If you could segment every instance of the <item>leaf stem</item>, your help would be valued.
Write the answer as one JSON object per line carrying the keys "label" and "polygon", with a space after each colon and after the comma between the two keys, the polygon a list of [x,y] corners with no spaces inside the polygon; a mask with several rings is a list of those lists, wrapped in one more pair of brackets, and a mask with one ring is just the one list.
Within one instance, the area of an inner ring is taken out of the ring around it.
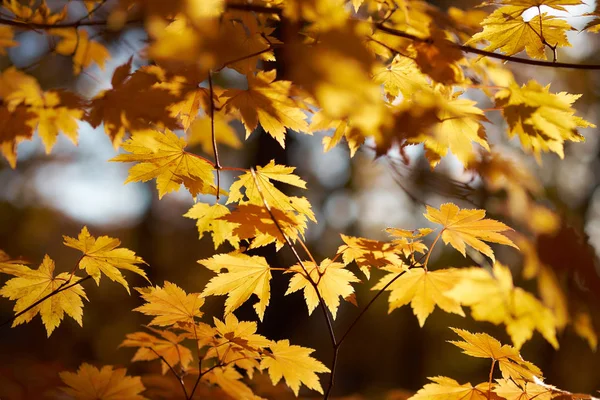
{"label": "leaf stem", "polygon": [[219,156],[216,138],[215,132],[214,113],[214,92],[212,78],[212,71],[209,71],[208,75],[209,91],[210,100],[209,107],[209,114],[211,125],[211,133],[213,150],[215,162],[214,166],[216,170],[217,189],[216,192],[216,201],[218,202],[220,198],[220,172],[222,168],[220,164]]}
{"label": "leaf stem", "polygon": [[183,379],[175,370],[166,359],[155,350],[151,347],[146,347],[149,349],[167,365],[173,375],[175,376],[179,383],[184,393],[185,399],[188,400],[190,399],[187,392]]}
{"label": "leaf stem", "polygon": [[427,268],[430,256],[436,244],[444,231],[444,229],[442,229],[437,235],[427,253],[424,264],[424,270],[426,271],[429,269]]}
{"label": "leaf stem", "polygon": [[490,400],[491,398],[491,390],[493,375],[494,370],[496,362],[496,359],[492,359],[492,362],[489,375],[488,384],[487,399]]}

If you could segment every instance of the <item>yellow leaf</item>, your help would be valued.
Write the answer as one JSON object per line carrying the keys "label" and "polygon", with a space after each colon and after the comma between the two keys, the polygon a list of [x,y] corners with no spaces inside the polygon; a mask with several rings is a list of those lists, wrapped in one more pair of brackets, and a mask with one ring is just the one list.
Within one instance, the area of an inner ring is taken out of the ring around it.
{"label": "yellow leaf", "polygon": [[539,385],[533,382],[517,381],[518,382],[508,379],[499,379],[494,389],[494,393],[507,400],[550,400],[557,396],[550,388]]}
{"label": "yellow leaf", "polygon": [[212,206],[206,203],[196,203],[184,216],[189,218],[196,219],[196,223],[199,233],[199,239],[202,239],[204,232],[211,232],[214,244],[215,250],[226,240],[236,249],[239,248],[239,238],[233,234],[233,230],[239,225],[219,218],[232,214],[228,208],[222,205],[217,203]]}
{"label": "yellow leaf", "polygon": [[[11,263],[7,265],[0,264],[0,272],[8,273],[17,276],[6,282],[0,291],[0,295],[16,302],[13,311],[19,313],[37,301],[56,290],[70,278],[73,283],[81,278],[66,272],[54,276],[55,263],[47,254],[41,265],[35,270],[31,269],[24,265]],[[13,321],[12,326],[30,322],[38,313],[46,329],[48,338],[59,325],[64,317],[65,313],[75,320],[80,326],[82,325],[83,305],[82,298],[87,299],[83,287],[77,284],[50,297],[21,315]]]}
{"label": "yellow leaf", "polygon": [[490,219],[484,219],[485,215],[485,210],[470,209],[459,209],[459,207],[451,203],[446,203],[441,205],[439,210],[427,205],[427,212],[423,215],[430,221],[443,226],[442,234],[441,236],[445,244],[449,244],[466,257],[466,245],[467,245],[495,260],[494,254],[492,250],[484,241],[502,244],[518,248],[509,238],[497,232],[502,232],[512,230],[511,228],[500,222]]}
{"label": "yellow leaf", "polygon": [[110,58],[110,54],[107,48],[98,42],[89,40],[89,34],[85,29],[65,28],[58,28],[49,30],[50,34],[61,37],[61,39],[54,49],[59,54],[73,57],[73,68],[75,75],[79,75],[83,68],[88,68],[92,63],[96,63],[101,69],[104,69],[105,61]]}
{"label": "yellow leaf", "polygon": [[575,332],[581,337],[587,340],[590,347],[593,351],[596,351],[598,344],[598,338],[590,315],[588,311],[579,310],[574,317],[572,322]]}
{"label": "yellow leaf", "polygon": [[160,336],[160,337],[144,332],[138,332],[127,334],[125,339],[118,347],[139,347],[131,361],[151,361],[162,357],[161,362],[163,376],[169,369],[169,365],[174,368],[178,366],[184,371],[188,368],[193,359],[191,350],[180,344],[185,339],[185,335],[178,335],[170,331],[154,329],[150,328],[152,332]]}
{"label": "yellow leaf", "polygon": [[422,268],[412,268],[408,271],[398,267],[383,267],[391,274],[385,275],[371,290],[381,290],[394,278],[401,273],[405,272],[385,289],[390,292],[388,313],[406,304],[410,303],[414,313],[422,328],[427,318],[433,311],[436,305],[446,312],[453,313],[464,316],[464,312],[457,301],[443,294],[452,288],[458,281],[458,275],[455,269],[445,269],[434,271],[427,271]]}
{"label": "yellow leaf", "polygon": [[505,266],[499,263],[494,263],[493,276],[484,269],[477,267],[461,270],[460,282],[445,295],[459,302],[463,305],[471,307],[471,314],[474,319],[480,321],[488,321],[495,324],[504,323],[516,349],[520,347],[532,337],[534,330],[538,330],[553,347],[558,348],[558,343],[556,337],[556,318],[550,309],[546,307],[530,293],[518,287],[514,287],[510,270]]}
{"label": "yellow leaf", "polygon": [[517,7],[524,12],[525,11],[533,7],[538,7],[545,6],[561,11],[569,11],[563,6],[570,6],[584,4],[581,0],[501,0],[497,1],[491,1],[487,4],[493,3],[497,3],[510,6]]}
{"label": "yellow leaf", "polygon": [[18,46],[18,42],[14,41],[14,33],[12,27],[8,26],[0,26],[0,55],[6,55],[6,48]]}
{"label": "yellow leaf", "polygon": [[[352,272],[346,269],[344,264],[330,261],[332,260],[325,258],[318,267],[315,263],[306,261],[303,263],[311,280],[316,283],[318,292],[325,303],[331,312],[334,320],[336,317],[338,308],[340,304],[340,297],[345,298],[355,292],[350,282],[361,282]],[[303,289],[309,315],[312,313],[319,303],[319,298],[315,289],[307,277],[301,265],[297,264],[288,269],[285,273],[294,273],[294,275],[290,280],[288,289],[285,294],[286,295],[297,291]]]}
{"label": "yellow leaf", "polygon": [[339,247],[337,252],[342,254],[343,262],[347,265],[354,261],[369,280],[370,279],[370,267],[380,268],[391,264],[392,265],[400,266],[405,265],[396,253],[396,248],[393,243],[389,243],[357,237],[348,236],[341,234],[341,237],[345,244]]}
{"label": "yellow leaf", "polygon": [[130,168],[128,178],[125,183],[140,181],[146,181],[156,178],[159,199],[169,192],[178,191],[182,183],[188,188],[194,197],[199,193],[210,194],[216,194],[216,188],[214,184],[213,166],[205,160],[191,153],[185,151],[186,143],[185,139],[179,137],[167,129],[164,134],[157,131],[136,131],[129,140],[122,145],[123,149],[131,153],[118,155],[110,160],[120,162],[139,162]]}
{"label": "yellow leaf", "polygon": [[484,333],[472,333],[465,330],[454,328],[450,328],[456,333],[465,341],[449,341],[453,344],[462,349],[464,353],[472,357],[489,358],[498,362],[501,371],[504,378],[521,379],[525,379],[532,382],[534,378],[542,378],[541,371],[532,363],[524,360],[516,349],[508,345],[503,345],[496,339]]}
{"label": "yellow leaf", "polygon": [[127,282],[121,273],[120,269],[129,270],[147,279],[146,273],[139,267],[135,264],[146,264],[143,259],[130,250],[125,248],[117,248],[120,244],[120,240],[106,236],[101,236],[97,238],[91,236],[86,226],[84,226],[77,239],[63,235],[64,245],[81,251],[83,255],[78,264],[80,269],[85,269],[88,274],[95,280],[98,285],[102,274],[104,274],[110,279],[119,283],[124,286],[129,294],[129,287]]}
{"label": "yellow leaf", "polygon": [[204,299],[197,293],[186,294],[186,292],[175,284],[165,281],[163,287],[159,287],[135,288],[147,303],[132,310],[156,317],[148,325],[167,326],[174,325],[180,322],[185,323],[194,323],[197,316],[199,318],[204,314],[199,310],[204,303]]}
{"label": "yellow leaf", "polygon": [[585,139],[578,133],[578,128],[595,127],[595,125],[575,115],[572,105],[580,96],[562,92],[555,94],[549,92],[550,84],[544,87],[534,81],[530,81],[521,87],[514,82],[507,88],[497,92],[495,98],[497,107],[502,108],[504,116],[508,123],[509,129],[509,137],[519,136],[522,146],[528,151],[534,153],[539,162],[541,152],[551,151],[563,158],[564,154],[563,146],[565,141],[581,142]]}
{"label": "yellow leaf", "polygon": [[248,81],[248,90],[230,89],[222,95],[227,98],[225,105],[239,110],[246,130],[246,139],[253,132],[260,123],[264,130],[279,142],[280,146],[285,147],[285,133],[288,128],[300,132],[308,132],[308,126],[306,122],[306,115],[290,97],[291,81],[275,81],[276,69],[267,72],[261,71],[255,76],[247,75]]}
{"label": "yellow leaf", "polygon": [[488,400],[488,387],[487,383],[480,384],[474,387],[469,383],[461,385],[453,379],[447,377],[438,376],[427,378],[434,383],[428,383],[413,396],[408,399],[411,400]]}
{"label": "yellow leaf", "polygon": [[[218,254],[208,259],[197,261],[201,264],[218,274],[209,281],[202,292],[202,296],[219,295],[228,295],[225,305],[225,315],[229,314],[238,308],[254,294],[259,298],[259,302],[255,303],[254,308],[262,322],[265,310],[269,303],[271,274],[269,265],[263,257],[246,255],[238,253]],[[221,272],[224,268],[228,272]]]}
{"label": "yellow leaf", "polygon": [[334,131],[333,136],[323,136],[322,141],[324,147],[324,151],[327,152],[333,148],[340,142],[342,138],[346,139],[350,152],[350,156],[353,157],[360,146],[364,143],[365,137],[349,123],[349,119],[335,119],[328,116],[321,110],[313,115],[309,128],[310,132],[328,131],[332,130]]}
{"label": "yellow leaf", "polygon": [[217,385],[228,395],[233,399],[264,400],[263,398],[255,395],[252,391],[242,380],[243,376],[232,366],[228,366],[223,368],[215,368],[206,374],[206,380],[212,384]]}
{"label": "yellow leaf", "polygon": [[327,367],[310,355],[314,350],[312,349],[290,344],[288,340],[282,340],[274,342],[269,346],[272,354],[264,357],[260,365],[261,370],[267,369],[273,385],[276,385],[283,377],[286,383],[297,397],[301,384],[322,394],[323,392],[317,373],[326,373],[331,371]]}
{"label": "yellow leaf", "polygon": [[388,100],[393,101],[397,96],[401,94],[407,99],[422,86],[426,86],[428,84],[426,76],[422,74],[414,61],[410,58],[398,55],[393,58],[392,63],[387,66],[380,66],[375,69],[373,77],[375,83],[382,84]]}
{"label": "yellow leaf", "polygon": [[513,6],[505,6],[496,10],[485,19],[482,23],[484,30],[474,35],[466,44],[469,45],[481,41],[487,41],[491,43],[483,50],[490,51],[499,50],[510,56],[525,50],[530,57],[540,59],[546,59],[545,49],[546,43],[550,46],[571,47],[566,35],[566,31],[574,29],[566,21],[543,13],[526,22],[521,15],[522,8]]}
{"label": "yellow leaf", "polygon": [[134,400],[144,400],[147,399],[139,394],[145,390],[140,377],[131,377],[126,375],[126,369],[122,368],[113,369],[113,366],[105,366],[100,369],[83,362],[76,373],[68,372],[62,372],[58,375],[67,386],[60,389],[77,400],[119,400],[123,399]]}
{"label": "yellow leaf", "polygon": [[[213,154],[213,144],[211,132],[211,119],[207,116],[199,116],[190,125],[188,133],[188,145],[191,146],[199,144],[201,147],[203,152],[209,154]],[[220,143],[236,149],[241,148],[242,144],[238,138],[235,130],[228,123],[221,113],[214,113],[214,119],[215,139],[217,143]]]}

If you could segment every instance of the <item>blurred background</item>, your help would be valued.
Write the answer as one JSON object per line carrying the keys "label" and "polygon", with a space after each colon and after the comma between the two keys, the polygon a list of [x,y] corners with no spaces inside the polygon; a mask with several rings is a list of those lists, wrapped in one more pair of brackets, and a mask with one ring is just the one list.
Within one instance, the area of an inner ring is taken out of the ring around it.
{"label": "blurred background", "polygon": [[[17,169],[12,170],[4,160],[0,161],[0,248],[14,257],[23,257],[38,266],[46,253],[56,261],[57,272],[71,271],[79,256],[77,252],[62,245],[62,235],[76,236],[85,224],[94,236],[107,235],[121,239],[123,246],[132,249],[148,263],[147,274],[155,285],[169,279],[189,292],[200,292],[212,274],[195,262],[215,254],[210,236],[199,241],[195,221],[181,216],[194,204],[185,188],[158,200],[154,182],[124,184],[129,165],[106,162],[117,154],[101,128],[95,129],[81,122],[78,148],[61,135],[52,155],[46,155],[39,139],[20,144]],[[339,233],[386,241],[385,227],[412,229],[431,225],[422,217],[426,204],[437,206],[449,200],[468,208],[486,208],[494,218],[502,219],[517,230],[527,231],[527,222],[511,219],[505,190],[496,190],[449,155],[431,172],[419,145],[406,149],[411,163],[405,166],[399,153],[376,158],[367,146],[351,158],[345,143],[324,154],[320,135],[310,136],[289,132],[285,151],[259,128],[240,150],[221,149],[222,165],[246,167],[275,162],[298,167],[296,173],[308,182],[308,196],[319,222],[308,227],[307,243],[317,260],[334,256],[342,242]],[[429,376],[448,375],[462,383],[487,381],[489,361],[467,357],[445,340],[457,339],[448,326],[488,332],[505,343],[511,343],[503,328],[435,310],[421,330],[408,305],[388,315],[385,294],[359,323],[341,349],[334,395],[360,394],[369,398],[380,398],[393,389],[418,390]],[[135,294],[129,296],[123,288],[103,277],[100,289],[90,280],[84,285],[90,302],[84,306],[83,328],[67,318],[48,340],[38,316],[30,324],[0,328],[0,398],[35,398],[39,388],[56,382],[56,371],[76,369],[81,362],[127,366],[130,375],[159,370],[158,363],[129,363],[135,350],[117,347],[127,333],[136,331],[150,319],[130,310],[142,303]],[[487,132],[496,149],[528,169],[545,188],[532,199],[560,216],[559,228],[549,235],[538,235],[537,251],[542,260],[589,292],[587,306],[593,316],[597,312],[600,281],[597,257],[600,247],[600,136],[597,129],[583,130],[587,142],[568,145],[563,161],[555,155],[544,156],[541,165],[520,150],[518,139],[506,141],[502,115],[488,112]],[[35,76],[44,88],[67,87],[89,98],[109,86],[114,69],[145,47],[147,38],[142,27],[132,26],[118,32],[88,30],[108,47],[112,55],[103,71],[93,66],[74,78],[70,58],[52,54],[47,37],[34,31],[18,33],[19,45],[0,58],[1,69],[14,65]],[[569,327],[559,334],[560,349],[556,351],[538,334],[523,346],[522,355],[543,369],[548,382],[566,390],[591,393],[600,388],[600,356]],[[309,318],[301,294],[283,296],[289,279],[276,274],[272,282],[272,298],[258,332],[272,339],[288,338],[295,344],[315,348],[317,358],[328,365],[332,355],[323,316],[316,312]],[[575,105],[579,115],[598,125],[600,73],[591,71],[571,71],[520,65],[514,70],[517,81],[524,84],[531,76],[544,85],[551,83],[552,92],[565,91],[584,95]],[[594,35],[569,32],[572,48],[559,51],[561,61],[600,64],[600,42]],[[358,307],[343,303],[334,326],[342,333],[372,296],[372,282],[356,286]],[[517,285],[536,291],[535,283],[519,278],[524,260],[511,248],[495,248],[498,259],[511,267]],[[432,256],[431,267],[468,266],[474,264],[452,249],[439,247]],[[274,255],[271,248],[253,253],[265,256],[272,266],[289,266],[296,263],[287,248]],[[222,317],[224,297],[210,297],[204,307],[206,318]],[[0,298],[0,321],[11,317],[13,302]],[[249,302],[235,313],[242,320],[256,319]],[[215,79],[223,87],[240,77],[226,70]],[[440,7],[472,8],[473,2],[437,1]],[[69,4],[72,15],[87,13],[81,1]],[[139,276],[127,275],[131,287],[146,285]],[[568,21],[577,28],[583,28],[589,19],[580,17]],[[594,4],[577,7],[576,16],[594,9]],[[223,175],[224,187],[236,177],[229,172]],[[485,100],[476,92],[466,93],[476,100]],[[144,59],[134,59],[134,65],[143,65]],[[242,124],[235,126],[243,139]],[[483,109],[494,105],[481,103]]]}

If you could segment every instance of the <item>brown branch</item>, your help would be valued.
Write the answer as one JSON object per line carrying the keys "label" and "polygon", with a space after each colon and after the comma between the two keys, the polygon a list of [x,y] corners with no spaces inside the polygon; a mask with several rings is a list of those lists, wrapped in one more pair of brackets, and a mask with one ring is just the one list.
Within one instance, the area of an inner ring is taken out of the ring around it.
{"label": "brown branch", "polygon": [[[24,29],[39,29],[44,30],[60,28],[76,28],[84,26],[102,26],[107,24],[107,20],[80,20],[72,22],[61,23],[57,24],[37,23],[33,22],[19,21],[11,19],[4,18],[0,18],[0,25],[8,25]],[[131,20],[125,21],[125,24],[130,24],[139,23],[143,22],[143,19],[133,19]]]}
{"label": "brown branch", "polygon": [[211,130],[212,144],[215,162],[214,167],[216,170],[217,187],[216,190],[216,201],[218,202],[220,198],[220,172],[222,168],[220,164],[219,156],[216,138],[215,132],[214,111],[214,92],[212,78],[212,71],[209,71],[208,75],[209,91],[210,100],[209,107],[209,114],[211,125]]}
{"label": "brown branch", "polygon": [[[291,241],[285,233],[272,211],[270,206],[266,200],[259,181],[253,168],[250,169],[251,173],[262,201],[270,216],[284,240],[306,275],[307,279],[316,292],[328,329],[333,351],[333,357],[330,375],[329,385],[324,396],[324,400],[328,399],[331,390],[333,386],[333,377],[335,374],[335,368],[337,363],[338,349],[338,344],[336,339],[332,321],[327,310],[325,303],[319,291],[318,285],[311,277],[305,265]],[[316,264],[314,268],[318,268]]]}
{"label": "brown branch", "polygon": [[190,399],[187,392],[183,379],[174,369],[167,361],[164,357],[157,352],[151,347],[146,347],[149,349],[166,364],[172,373],[176,378],[180,384],[181,387],[184,393],[185,399],[188,400]]}
{"label": "brown branch", "polygon": [[92,275],[88,275],[75,282],[68,284],[70,279],[61,284],[58,288],[53,291],[35,302],[23,310],[13,316],[7,320],[0,324],[0,327],[4,326],[11,322],[28,311],[40,304],[51,297],[80,283],[92,278]]}

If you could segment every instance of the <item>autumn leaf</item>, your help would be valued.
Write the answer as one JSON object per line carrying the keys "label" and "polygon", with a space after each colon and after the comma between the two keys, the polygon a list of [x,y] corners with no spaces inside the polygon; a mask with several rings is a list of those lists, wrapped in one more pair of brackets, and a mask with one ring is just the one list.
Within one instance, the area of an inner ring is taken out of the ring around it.
{"label": "autumn leaf", "polygon": [[8,26],[2,26],[0,29],[0,55],[6,55],[6,48],[18,46],[18,42],[14,41],[14,33],[12,27]]}
{"label": "autumn leaf", "polygon": [[393,243],[376,241],[364,238],[348,236],[341,234],[341,238],[345,244],[339,247],[337,252],[342,254],[342,259],[345,265],[355,262],[368,279],[370,279],[370,268],[380,268],[389,265],[401,266],[404,264],[396,252],[396,248]]}
{"label": "autumn leaf", "polygon": [[246,385],[242,380],[243,376],[232,366],[221,368],[216,368],[210,371],[206,375],[206,380],[212,384],[217,385],[228,395],[235,399],[264,400],[262,397],[257,396],[253,393],[251,388]]}
{"label": "autumn leaf", "polygon": [[[38,301],[62,287],[69,281],[76,282],[81,278],[66,272],[54,276],[55,263],[47,254],[41,265],[35,270],[21,264],[7,263],[0,263],[0,272],[15,275],[15,278],[8,280],[0,290],[0,296],[16,301],[13,311],[17,314],[23,311]],[[13,320],[12,327],[29,322],[39,314],[46,329],[48,338],[55,328],[59,326],[64,317],[65,313],[82,326],[83,306],[82,298],[88,300],[83,288],[79,283],[51,296]]]}
{"label": "autumn leaf", "polygon": [[[285,295],[295,292],[299,290],[303,290],[308,309],[309,316],[319,304],[319,297],[317,291],[331,312],[335,320],[340,303],[340,297],[344,299],[354,293],[354,289],[351,283],[360,281],[352,272],[346,269],[344,264],[336,262],[326,258],[318,266],[312,262],[304,261],[303,265],[297,264],[289,268],[285,272],[294,274],[290,280],[288,288]],[[311,281],[317,285],[316,291]]]}
{"label": "autumn leaf", "polygon": [[184,150],[187,144],[185,139],[179,137],[166,129],[164,134],[157,131],[136,131],[129,140],[122,145],[123,149],[132,154],[120,154],[109,161],[124,162],[137,162],[129,171],[129,175],[125,183],[140,181],[144,182],[156,178],[156,183],[159,199],[168,193],[179,190],[182,184],[187,187],[195,198],[199,193],[208,194],[216,194],[216,189],[214,185],[213,166],[206,160]]}
{"label": "autumn leaf", "polygon": [[200,318],[203,314],[200,309],[204,303],[204,299],[197,293],[192,293],[188,294],[182,289],[171,282],[165,281],[163,287],[159,287],[135,288],[147,303],[132,310],[155,317],[148,325],[165,326],[174,325],[180,323],[189,323],[194,324],[196,317]]}
{"label": "autumn leaf", "polygon": [[520,348],[525,342],[531,338],[535,330],[539,331],[550,344],[555,348],[559,346],[556,336],[556,319],[551,310],[544,305],[530,293],[513,285],[512,275],[508,267],[496,262],[493,268],[493,275],[482,268],[476,267],[460,270],[460,281],[449,291],[444,294],[463,305],[471,307],[471,314],[474,319],[480,321],[488,321],[495,324],[504,324],[516,348]]}
{"label": "autumn leaf", "polygon": [[466,245],[467,245],[486,255],[494,261],[495,259],[493,251],[484,241],[502,244],[518,248],[510,239],[497,232],[502,232],[512,230],[511,228],[500,222],[490,219],[484,219],[486,213],[485,210],[469,209],[461,209],[452,203],[446,203],[441,205],[439,210],[427,205],[427,212],[423,215],[430,221],[443,226],[441,236],[445,244],[449,244],[466,257]]}
{"label": "autumn leaf", "polygon": [[453,344],[462,349],[464,353],[472,357],[489,358],[498,362],[499,366],[504,378],[521,379],[525,379],[529,381],[533,381],[534,377],[541,378],[541,371],[532,363],[524,360],[516,349],[508,345],[503,345],[496,339],[484,333],[472,333],[465,330],[454,328],[450,328],[464,340],[462,341],[449,341]]}
{"label": "autumn leaf", "polygon": [[267,72],[261,71],[255,77],[247,74],[248,84],[248,90],[231,89],[222,94],[227,100],[225,105],[240,111],[246,131],[246,139],[255,130],[259,123],[265,131],[278,141],[281,146],[285,147],[285,135],[287,128],[300,132],[308,132],[308,126],[306,119],[306,115],[299,106],[290,96],[291,82],[280,80],[275,82],[276,70],[272,70]]}
{"label": "autumn leaf", "polygon": [[331,371],[327,367],[310,355],[314,350],[312,349],[290,344],[288,340],[281,340],[270,344],[271,354],[262,359],[260,366],[261,370],[267,369],[273,385],[276,385],[283,377],[286,383],[297,397],[301,384],[322,394],[323,392],[317,373],[326,373]]}
{"label": "autumn leaf", "polygon": [[77,239],[63,235],[64,245],[81,251],[83,255],[78,264],[80,269],[85,269],[88,274],[95,280],[98,285],[102,274],[106,275],[110,279],[119,283],[124,286],[129,294],[129,287],[120,270],[122,269],[131,271],[147,279],[146,273],[139,267],[135,264],[145,264],[144,260],[140,257],[136,256],[134,252],[125,248],[117,248],[120,244],[120,240],[106,236],[101,236],[97,238],[91,236],[86,226],[84,226]]}
{"label": "autumn leaf", "polygon": [[[218,254],[208,259],[197,261],[202,265],[219,274],[209,281],[202,292],[202,296],[219,295],[228,295],[225,305],[225,315],[229,314],[238,308],[254,294],[259,298],[259,302],[254,304],[254,308],[262,322],[266,308],[269,304],[271,275],[270,268],[265,258],[257,256],[250,256],[240,253],[233,253],[229,254]],[[221,272],[224,268],[228,272]]]}
{"label": "autumn leaf", "polygon": [[[388,100],[392,101],[401,94],[406,98],[410,98],[413,93],[419,90],[420,87],[428,85],[426,76],[421,73],[415,62],[411,58],[396,55],[389,65],[377,67],[373,75],[374,83],[382,84]],[[311,120],[311,127],[313,123]]]}
{"label": "autumn leaf", "polygon": [[571,47],[566,35],[566,31],[574,29],[566,21],[543,13],[526,22],[521,15],[522,8],[517,6],[505,6],[496,10],[485,19],[482,23],[484,30],[474,35],[466,44],[468,45],[482,41],[486,41],[490,44],[483,50],[490,51],[499,50],[510,56],[525,50],[530,57],[540,59],[546,59],[545,46]]}
{"label": "autumn leaf", "polygon": [[541,152],[551,151],[564,158],[564,141],[580,142],[584,140],[583,136],[578,132],[578,128],[595,127],[595,125],[575,115],[572,105],[580,96],[562,92],[555,94],[549,92],[550,84],[545,87],[534,81],[529,81],[528,83],[520,87],[514,82],[508,87],[497,92],[495,96],[497,107],[501,108],[509,127],[509,138],[518,135],[524,149],[534,154],[539,163]]}
{"label": "autumn leaf", "polygon": [[[389,272],[371,290],[385,290],[390,291],[388,312],[410,303],[414,313],[422,328],[427,318],[433,311],[436,305],[446,312],[453,313],[464,316],[463,310],[457,301],[443,294],[452,288],[458,281],[457,269],[445,269],[434,271],[429,271],[422,268],[411,268],[408,272],[405,268],[395,267],[386,267],[381,268]],[[391,284],[392,279],[396,279]],[[399,278],[395,277],[402,274]]]}
{"label": "autumn leaf", "polygon": [[184,216],[192,219],[196,219],[196,223],[199,233],[199,239],[202,239],[204,233],[208,232],[212,233],[215,250],[226,240],[237,250],[239,247],[240,238],[233,234],[233,230],[239,225],[220,218],[230,215],[231,213],[227,207],[218,203],[211,205],[204,203],[196,203]]}
{"label": "autumn leaf", "polygon": [[413,396],[408,399],[411,400],[488,400],[488,387],[487,383],[480,384],[474,387],[469,383],[461,385],[455,380],[447,377],[438,376],[427,378],[434,383],[428,383]]}
{"label": "autumn leaf", "polygon": [[539,400],[550,400],[557,395],[550,389],[532,382],[528,382],[519,380],[516,383],[514,380],[506,379],[498,379],[497,384],[494,389],[494,393],[507,400],[530,400],[534,399]]}
{"label": "autumn leaf", "polygon": [[146,390],[139,377],[126,376],[126,369],[122,368],[115,369],[111,366],[105,366],[100,369],[86,363],[80,365],[77,373],[67,372],[62,372],[58,375],[67,386],[60,389],[77,400],[120,400],[124,399],[133,400],[146,400],[146,397],[139,394]]}
{"label": "autumn leaf", "polygon": [[180,344],[186,338],[185,335],[178,335],[168,330],[162,330],[149,328],[155,335],[144,332],[138,332],[127,334],[125,339],[118,347],[139,347],[131,361],[149,361],[161,359],[161,366],[163,375],[169,370],[169,366],[173,368],[179,366],[184,371],[188,368],[193,359],[191,350]]}
{"label": "autumn leaf", "polygon": [[324,147],[324,151],[327,152],[334,148],[341,140],[343,138],[345,138],[349,148],[351,157],[354,157],[359,148],[365,141],[365,137],[355,128],[351,124],[348,119],[343,119],[341,120],[332,118],[326,115],[322,110],[313,115],[308,129],[312,132],[328,131],[333,131],[333,136],[323,136],[322,141]]}
{"label": "autumn leaf", "polygon": [[55,47],[55,51],[59,54],[67,56],[72,56],[74,74],[78,75],[84,68],[88,68],[92,63],[96,63],[103,70],[106,60],[110,59],[110,54],[107,48],[99,42],[90,40],[88,32],[84,29],[66,28],[56,28],[49,31],[50,34],[61,37],[61,39]]}
{"label": "autumn leaf", "polygon": [[189,127],[188,134],[188,146],[200,145],[204,153],[213,154],[212,128],[210,123],[214,123],[215,138],[216,143],[225,145],[235,149],[242,148],[242,143],[238,138],[236,131],[228,122],[222,113],[215,113],[212,121],[207,115],[198,117],[194,120]]}

